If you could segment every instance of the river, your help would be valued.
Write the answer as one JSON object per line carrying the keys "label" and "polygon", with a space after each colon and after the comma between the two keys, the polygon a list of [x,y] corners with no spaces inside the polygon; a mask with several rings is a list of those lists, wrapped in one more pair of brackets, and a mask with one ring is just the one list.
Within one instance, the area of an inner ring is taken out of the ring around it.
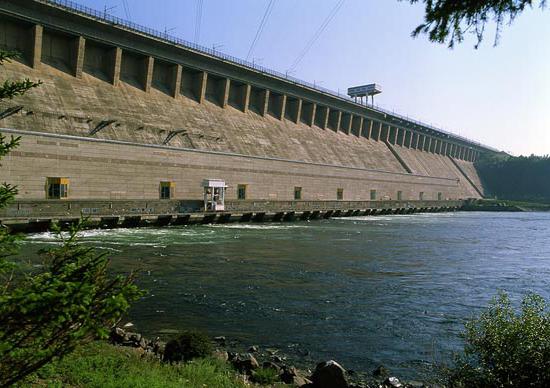
{"label": "river", "polygon": [[[99,230],[84,231],[83,241],[111,253],[113,270],[122,272],[137,268],[142,269],[139,284],[148,290],[148,296],[133,306],[130,318],[140,331],[151,336],[185,328],[202,328],[213,336],[222,335],[245,344],[280,348],[283,352],[312,361],[335,359],[350,369],[369,371],[381,364],[400,377],[421,379],[434,363],[448,362],[454,353],[462,348],[460,334],[466,319],[479,312],[499,290],[506,290],[515,302],[530,290],[550,299],[550,213],[494,213],[458,212],[452,213],[356,217],[307,222],[210,225],[181,227]],[[52,243],[52,233],[29,235],[22,252],[27,255]]]}

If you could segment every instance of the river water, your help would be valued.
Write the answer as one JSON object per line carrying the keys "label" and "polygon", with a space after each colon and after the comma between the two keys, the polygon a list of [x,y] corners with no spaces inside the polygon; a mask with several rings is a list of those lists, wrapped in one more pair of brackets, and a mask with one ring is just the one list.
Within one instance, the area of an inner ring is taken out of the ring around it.
{"label": "river water", "polygon": [[[153,335],[191,327],[204,329],[213,336],[222,335],[245,344],[280,348],[283,352],[315,361],[334,358],[350,369],[369,371],[381,363],[397,376],[420,379],[433,363],[447,362],[462,346],[460,335],[465,320],[480,311],[499,290],[505,290],[517,301],[530,290],[550,299],[550,213],[492,213],[460,212],[455,213],[378,216],[277,224],[245,224],[85,231],[83,241],[110,253],[114,270],[123,272],[138,268],[143,271],[138,283],[149,291],[148,296],[134,305],[130,317],[140,332]],[[29,254],[52,243],[52,234],[32,234],[23,247],[23,254]]]}

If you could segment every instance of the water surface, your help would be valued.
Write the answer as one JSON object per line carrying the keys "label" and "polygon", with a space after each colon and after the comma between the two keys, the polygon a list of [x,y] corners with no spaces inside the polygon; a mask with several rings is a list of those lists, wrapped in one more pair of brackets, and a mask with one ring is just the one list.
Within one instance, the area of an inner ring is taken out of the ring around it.
{"label": "water surface", "polygon": [[[276,224],[247,224],[84,231],[85,242],[109,251],[115,271],[128,271],[136,267],[144,270],[139,284],[149,290],[149,295],[134,306],[130,317],[141,331],[150,335],[190,327],[204,328],[212,335],[222,335],[247,343],[280,348],[292,355],[305,355],[313,361],[332,358],[341,361],[347,368],[368,371],[382,363],[395,374],[409,378],[419,378],[432,362],[446,362],[462,345],[459,335],[465,319],[478,312],[500,289],[505,290],[516,300],[530,290],[550,299],[550,213],[485,213],[464,212],[458,213],[354,217],[319,221]],[[32,234],[24,247],[25,254],[52,243],[52,234]]]}

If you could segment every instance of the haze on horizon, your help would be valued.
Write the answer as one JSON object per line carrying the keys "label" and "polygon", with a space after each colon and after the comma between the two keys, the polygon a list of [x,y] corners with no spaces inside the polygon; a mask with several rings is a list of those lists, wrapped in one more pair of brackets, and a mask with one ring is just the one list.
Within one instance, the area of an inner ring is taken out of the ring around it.
{"label": "haze on horizon", "polygon": [[[550,11],[536,8],[526,11],[510,26],[505,26],[498,46],[493,47],[494,29],[489,29],[479,49],[474,49],[475,37],[471,36],[451,51],[444,45],[430,43],[425,36],[414,39],[409,34],[423,19],[423,5],[393,0],[346,0],[340,10],[305,56],[292,76],[344,93],[348,87],[373,82],[381,84],[384,92],[375,99],[376,104],[515,155],[550,155]],[[338,0],[275,0],[272,12],[250,58],[264,66],[285,73],[336,4]],[[197,43],[209,47],[216,46],[219,51],[245,59],[269,0],[203,0],[199,39]],[[113,7],[109,13],[190,41],[194,40],[198,0],[76,0],[81,4],[100,10]]]}

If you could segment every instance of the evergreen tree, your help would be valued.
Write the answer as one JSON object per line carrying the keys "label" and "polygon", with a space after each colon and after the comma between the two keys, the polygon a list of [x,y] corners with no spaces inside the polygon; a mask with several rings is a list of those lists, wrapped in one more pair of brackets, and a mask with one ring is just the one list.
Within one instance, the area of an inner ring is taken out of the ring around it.
{"label": "evergreen tree", "polygon": [[[134,276],[107,276],[108,260],[105,255],[96,253],[94,249],[80,244],[77,237],[82,224],[78,224],[65,234],[59,233],[61,243],[58,247],[42,252],[43,264],[40,270],[33,272],[23,269],[16,260],[9,260],[17,251],[16,239],[4,228],[0,228],[0,387],[8,386],[18,382],[56,358],[64,356],[80,345],[97,338],[105,338],[110,327],[115,324],[141,294],[134,282]],[[4,81],[0,86],[0,99],[10,99],[40,85],[27,79],[22,81]],[[0,208],[4,207],[17,193],[16,187],[4,183],[0,188]],[[0,158],[18,146],[19,138],[0,136]],[[17,53],[0,51],[0,64],[13,59]]]}
{"label": "evergreen tree", "polygon": [[550,180],[547,179],[550,175],[550,156],[523,156],[515,157],[507,155],[498,154],[494,156],[486,156],[476,163],[479,174],[490,195],[501,199],[530,201],[550,203]]}

